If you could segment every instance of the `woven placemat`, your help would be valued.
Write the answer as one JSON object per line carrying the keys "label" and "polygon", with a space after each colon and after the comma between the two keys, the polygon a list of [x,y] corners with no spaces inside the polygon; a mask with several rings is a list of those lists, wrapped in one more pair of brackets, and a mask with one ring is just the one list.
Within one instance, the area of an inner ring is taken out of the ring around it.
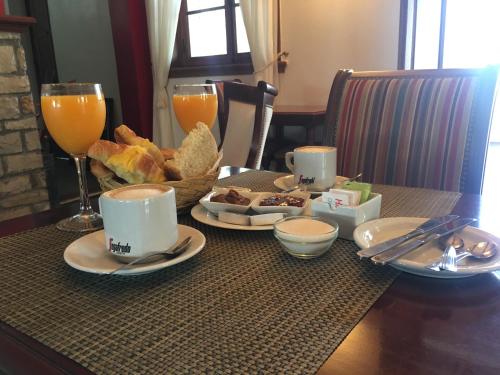
{"label": "woven placemat", "polygon": [[[396,277],[397,272],[389,267],[376,267],[367,262],[361,262],[355,255],[357,248],[352,242],[337,239],[331,251],[319,258],[306,261],[293,258],[283,252],[271,232],[259,232],[224,230],[203,225],[185,215],[179,218],[180,223],[192,226],[203,232],[207,239],[206,248],[194,258],[170,268],[143,276],[99,276],[76,271],[65,264],[62,257],[65,247],[80,236],[58,231],[52,225],[0,239],[0,286],[0,319],[95,372],[104,374],[121,373],[314,373]],[[377,186],[377,190],[383,191],[383,215],[388,216],[415,216],[416,212],[425,216],[443,215],[450,212],[460,194],[411,188],[411,199],[405,200],[408,189]],[[250,186],[255,190],[272,190],[275,174],[253,172],[220,181],[222,185]]]}

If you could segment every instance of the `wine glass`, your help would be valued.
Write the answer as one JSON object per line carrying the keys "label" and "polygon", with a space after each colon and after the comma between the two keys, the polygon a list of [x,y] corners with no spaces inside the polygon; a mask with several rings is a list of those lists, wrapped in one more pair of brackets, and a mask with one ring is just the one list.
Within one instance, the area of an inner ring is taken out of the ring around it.
{"label": "wine glass", "polygon": [[215,84],[179,84],[174,86],[173,101],[173,107],[179,124],[186,134],[196,127],[196,122],[204,122],[209,128],[213,127],[217,113],[217,97]]}
{"label": "wine glass", "polygon": [[86,176],[86,157],[89,147],[100,138],[104,128],[106,113],[105,102],[100,83],[62,83],[60,84],[43,84],[41,94],[41,105],[44,121],[51,136],[60,147],[74,158],[78,174],[80,195],[80,206],[79,213],[69,218],[64,219],[57,223],[56,227],[61,230],[75,232],[86,232],[102,228],[102,217],[92,209],[88,195]]}

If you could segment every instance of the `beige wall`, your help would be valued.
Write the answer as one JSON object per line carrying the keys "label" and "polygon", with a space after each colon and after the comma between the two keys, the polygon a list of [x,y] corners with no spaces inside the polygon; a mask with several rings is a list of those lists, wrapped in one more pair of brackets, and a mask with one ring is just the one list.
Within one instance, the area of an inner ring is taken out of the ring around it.
{"label": "beige wall", "polygon": [[[334,75],[338,69],[347,68],[358,70],[370,70],[397,69],[399,21],[399,8],[400,0],[281,0],[282,38],[282,49],[290,52],[288,59],[289,63],[284,74],[279,74],[279,93],[275,104],[326,104]],[[204,83],[206,78],[219,79],[227,79],[240,78],[243,82],[252,83],[252,76],[226,76],[222,77],[202,77],[170,79],[167,91],[172,94],[174,83]],[[172,110],[172,120],[174,124],[174,134],[176,147],[180,144],[185,135],[178,125]],[[212,129],[218,141],[218,125]],[[292,133],[294,129],[287,129]]]}
{"label": "beige wall", "polygon": [[282,35],[282,49],[290,52],[288,59],[289,63],[285,73],[279,75],[279,86],[280,90],[277,100],[278,104],[326,104],[333,77],[337,70],[343,68],[352,68],[356,70],[370,70],[395,69],[397,65],[399,21],[399,0],[281,0]]}

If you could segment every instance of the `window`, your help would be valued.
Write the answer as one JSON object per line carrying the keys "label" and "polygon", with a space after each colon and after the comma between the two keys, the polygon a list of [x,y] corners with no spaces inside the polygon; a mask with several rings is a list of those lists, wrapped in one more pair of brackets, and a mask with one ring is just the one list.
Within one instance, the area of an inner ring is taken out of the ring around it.
{"label": "window", "polygon": [[418,69],[453,68],[465,68],[482,67],[487,65],[500,63],[500,48],[495,48],[500,30],[500,24],[498,20],[500,16],[500,2],[496,0],[402,0],[401,4],[402,26],[400,38],[402,42],[402,48],[399,67]]}
{"label": "window", "polygon": [[175,48],[171,71],[171,76],[175,77],[209,75],[240,74],[252,73],[253,69],[251,63],[250,50],[240,7],[239,0],[182,0],[177,31]]}

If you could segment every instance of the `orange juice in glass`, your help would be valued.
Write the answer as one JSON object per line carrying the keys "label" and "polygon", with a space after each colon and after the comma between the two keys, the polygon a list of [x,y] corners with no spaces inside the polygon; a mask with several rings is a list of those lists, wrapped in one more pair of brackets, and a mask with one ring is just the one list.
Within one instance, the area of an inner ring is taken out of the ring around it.
{"label": "orange juice in glass", "polygon": [[72,155],[81,155],[86,154],[89,148],[95,141],[99,139],[103,131],[104,127],[106,112],[104,97],[94,94],[87,94],[85,95],[67,95],[41,96],[41,103],[43,116],[49,132],[55,141],[63,150]]}
{"label": "orange juice in glass", "polygon": [[78,174],[80,193],[80,210],[78,214],[57,223],[57,228],[65,231],[82,232],[91,231],[102,228],[102,217],[92,209],[88,195],[86,177],[86,155],[90,146],[99,139],[103,131],[105,123],[106,111],[104,98],[100,84],[90,83],[64,83],[60,84],[42,84],[41,104],[44,121],[51,136],[60,147],[74,158]]}
{"label": "orange juice in glass", "polygon": [[217,113],[217,96],[214,84],[195,84],[191,85],[174,85],[173,106],[179,124],[184,131],[188,133],[195,127],[197,122],[204,122],[209,128],[213,127]]}

